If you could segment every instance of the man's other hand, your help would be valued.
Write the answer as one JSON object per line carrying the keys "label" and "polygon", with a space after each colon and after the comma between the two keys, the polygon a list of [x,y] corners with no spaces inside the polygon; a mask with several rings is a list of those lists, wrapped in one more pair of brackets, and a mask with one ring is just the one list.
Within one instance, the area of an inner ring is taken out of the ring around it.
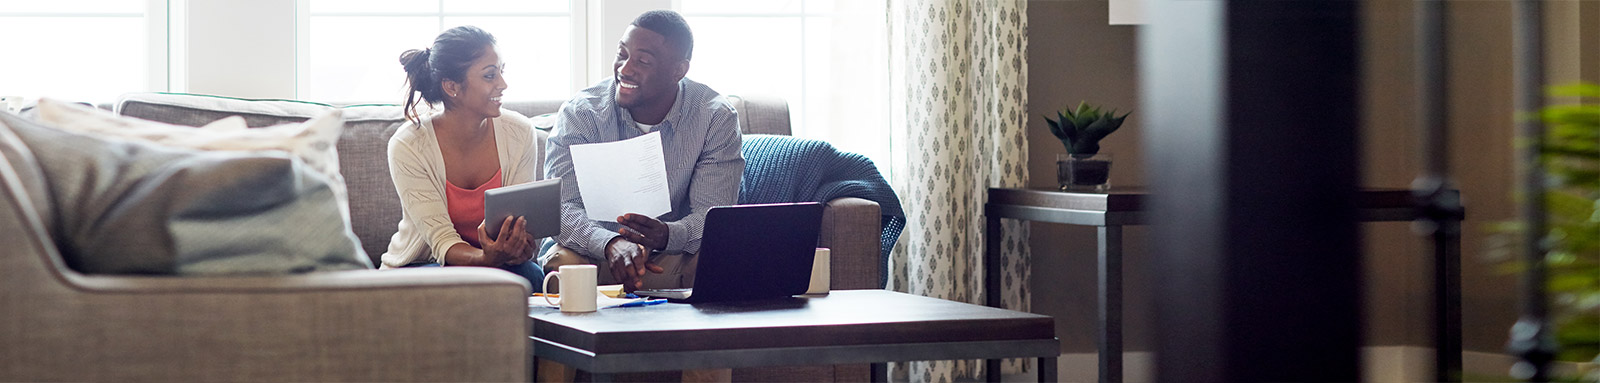
{"label": "man's other hand", "polygon": [[662,267],[648,262],[648,251],[641,246],[619,236],[613,238],[608,244],[606,250],[606,257],[609,264],[609,269],[614,279],[624,285],[625,290],[630,292],[643,287],[643,276],[648,272],[660,274],[666,270]]}
{"label": "man's other hand", "polygon": [[631,213],[617,217],[617,222],[624,226],[619,232],[622,238],[651,250],[665,250],[671,232],[666,224],[652,217]]}

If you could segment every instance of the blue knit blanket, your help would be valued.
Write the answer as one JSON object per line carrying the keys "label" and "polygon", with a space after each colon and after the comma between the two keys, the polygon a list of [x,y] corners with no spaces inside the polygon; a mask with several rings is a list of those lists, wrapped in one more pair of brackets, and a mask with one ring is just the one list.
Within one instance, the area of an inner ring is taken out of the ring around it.
{"label": "blue knit blanket", "polygon": [[839,151],[826,142],[778,135],[743,135],[742,153],[746,161],[739,198],[739,204],[806,202],[826,202],[836,198],[855,197],[874,201],[880,205],[882,230],[880,238],[880,286],[887,281],[887,263],[889,255],[905,224],[905,215],[897,196],[870,159],[860,154]]}

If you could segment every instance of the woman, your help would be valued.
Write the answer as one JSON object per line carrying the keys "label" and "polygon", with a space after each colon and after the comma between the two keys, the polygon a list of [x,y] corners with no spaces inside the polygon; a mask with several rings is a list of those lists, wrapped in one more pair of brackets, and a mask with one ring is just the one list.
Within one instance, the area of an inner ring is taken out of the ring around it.
{"label": "woman", "polygon": [[[525,232],[526,217],[512,217],[502,222],[484,222],[483,191],[502,186],[530,182],[542,176],[543,140],[537,140],[529,119],[514,112],[501,109],[501,95],[507,86],[492,35],[478,28],[464,25],[441,33],[430,48],[405,51],[399,58],[407,74],[408,91],[404,107],[407,121],[389,141],[388,152],[391,176],[401,201],[403,216],[382,260],[383,268],[426,266],[473,266],[498,267],[525,277],[536,285],[541,282],[542,271],[531,259],[536,249],[535,239]],[[488,238],[484,225],[501,225],[498,238]],[[419,115],[415,108],[427,104],[430,111],[426,116]]]}

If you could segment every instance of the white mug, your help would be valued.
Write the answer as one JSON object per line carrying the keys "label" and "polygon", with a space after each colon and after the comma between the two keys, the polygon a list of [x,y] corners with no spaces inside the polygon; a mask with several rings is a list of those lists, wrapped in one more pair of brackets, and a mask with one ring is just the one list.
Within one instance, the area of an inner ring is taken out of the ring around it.
{"label": "white mug", "polygon": [[[597,310],[597,265],[567,265],[559,267],[558,271],[547,274],[541,285],[541,290],[547,289],[550,278],[560,276],[559,283],[560,298],[559,300],[560,312],[592,312]],[[547,291],[544,300],[553,305],[559,304],[551,300]]]}
{"label": "white mug", "polygon": [[808,295],[826,295],[830,290],[830,262],[831,252],[829,248],[816,248],[809,287],[806,293]]}

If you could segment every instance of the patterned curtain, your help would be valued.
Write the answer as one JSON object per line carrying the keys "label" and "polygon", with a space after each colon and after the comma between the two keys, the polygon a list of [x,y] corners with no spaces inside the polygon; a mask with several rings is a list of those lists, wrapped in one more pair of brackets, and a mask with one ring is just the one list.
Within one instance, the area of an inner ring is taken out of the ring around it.
{"label": "patterned curtain", "polygon": [[[1023,187],[1027,184],[1025,131],[1027,98],[1026,35],[1026,0],[890,0],[889,5],[891,100],[894,155],[893,184],[900,193],[907,215],[907,225],[890,259],[890,289],[914,294],[979,304],[983,303],[981,267],[985,241],[983,208],[988,187]],[[1008,309],[1029,311],[1027,226],[1007,219],[1003,223],[1003,304]],[[891,367],[894,379],[921,382],[948,382],[958,377],[982,377],[979,361],[897,363]],[[1007,361],[1006,373],[1029,371],[1029,361]]]}

